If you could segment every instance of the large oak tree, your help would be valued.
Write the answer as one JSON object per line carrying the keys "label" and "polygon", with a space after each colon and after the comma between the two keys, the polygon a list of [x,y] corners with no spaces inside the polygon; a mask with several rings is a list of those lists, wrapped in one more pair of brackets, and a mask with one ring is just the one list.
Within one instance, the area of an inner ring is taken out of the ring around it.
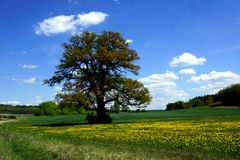
{"label": "large oak tree", "polygon": [[56,66],[56,70],[51,78],[44,82],[50,86],[54,86],[56,84],[63,84],[63,91],[68,94],[76,96],[78,100],[78,105],[86,105],[89,107],[95,108],[97,113],[96,119],[98,123],[105,123],[109,122],[109,117],[106,111],[106,104],[116,102],[122,107],[131,106],[144,107],[150,103],[151,99],[148,89],[143,86],[143,84],[138,81],[125,77],[130,73],[137,75],[140,67],[134,64],[135,61],[139,59],[139,57],[136,51],[129,48],[129,45],[123,37],[117,32],[108,32],[104,31],[100,35],[93,32],[84,32],[80,35],[74,36],[71,38],[69,43],[63,43],[64,51],[63,57],[60,60],[60,64]]}

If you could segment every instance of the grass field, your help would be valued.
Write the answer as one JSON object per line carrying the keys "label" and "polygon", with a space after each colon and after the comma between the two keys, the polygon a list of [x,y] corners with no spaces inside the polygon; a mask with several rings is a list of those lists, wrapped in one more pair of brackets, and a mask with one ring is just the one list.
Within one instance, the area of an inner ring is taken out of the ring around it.
{"label": "grass field", "polygon": [[165,111],[113,114],[114,124],[88,125],[84,120],[85,116],[62,116],[34,117],[32,116],[19,118],[18,121],[0,125],[0,159],[6,160],[17,159],[31,160],[46,159],[90,159],[120,159],[124,160],[129,159],[219,159],[240,159],[240,109],[211,108],[201,107],[201,108],[173,111]]}

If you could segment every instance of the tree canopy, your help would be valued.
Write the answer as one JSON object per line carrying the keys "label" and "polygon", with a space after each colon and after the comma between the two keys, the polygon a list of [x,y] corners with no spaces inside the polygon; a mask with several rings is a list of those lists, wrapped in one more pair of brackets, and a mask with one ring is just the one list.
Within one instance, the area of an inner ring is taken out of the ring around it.
{"label": "tree canopy", "polygon": [[111,119],[107,114],[105,106],[110,103],[117,102],[122,107],[131,106],[144,107],[150,103],[151,97],[147,88],[145,88],[143,84],[136,80],[131,79],[126,77],[130,73],[137,75],[140,68],[139,66],[134,64],[135,61],[139,59],[139,57],[136,51],[129,48],[129,45],[123,37],[117,32],[109,32],[105,31],[100,34],[92,32],[84,32],[80,35],[73,36],[68,43],[63,43],[64,51],[63,57],[60,60],[60,64],[56,66],[56,70],[51,78],[44,82],[50,86],[54,86],[56,84],[63,84],[63,89],[64,93],[74,96],[78,104],[87,107],[95,108],[97,112],[96,118],[98,123],[106,123],[111,121]]}
{"label": "tree canopy", "polygon": [[217,101],[221,101],[224,105],[231,106],[240,106],[240,84],[235,84],[233,85],[232,85],[219,91],[215,96],[215,100]]}

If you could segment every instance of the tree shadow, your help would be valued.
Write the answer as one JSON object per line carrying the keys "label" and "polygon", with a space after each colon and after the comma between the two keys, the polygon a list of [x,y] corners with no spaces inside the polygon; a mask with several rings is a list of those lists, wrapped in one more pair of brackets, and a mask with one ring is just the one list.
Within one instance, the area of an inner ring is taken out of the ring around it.
{"label": "tree shadow", "polygon": [[[75,123],[71,122],[73,123],[69,122],[70,123],[66,122],[62,122],[60,123],[55,123],[43,124],[39,124],[33,125],[31,126],[42,127],[65,127],[70,126],[85,125],[103,125],[101,124],[90,124],[86,122],[80,122],[76,123],[75,121]],[[114,125],[117,124],[121,124],[132,123],[136,123],[134,122],[129,122],[125,121],[127,122],[121,122],[107,123],[110,124]]]}
{"label": "tree shadow", "polygon": [[55,123],[43,124],[32,125],[32,126],[43,127],[59,127],[70,126],[81,125],[85,125],[89,124],[85,122],[84,124],[84,122],[78,123],[72,123],[63,122],[59,123]]}

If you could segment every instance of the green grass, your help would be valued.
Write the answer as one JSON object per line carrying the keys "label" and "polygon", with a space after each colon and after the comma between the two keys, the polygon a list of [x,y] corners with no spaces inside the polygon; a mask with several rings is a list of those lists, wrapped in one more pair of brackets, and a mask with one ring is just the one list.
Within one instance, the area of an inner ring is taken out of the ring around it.
{"label": "green grass", "polygon": [[128,159],[239,159],[240,154],[240,109],[211,108],[202,107],[198,108],[174,111],[158,111],[134,113],[129,113],[113,114],[114,124],[94,125],[88,125],[85,121],[85,116],[82,115],[78,116],[74,115],[41,117],[35,117],[31,116],[18,118],[18,121],[0,125],[0,159],[29,160],[36,159],[90,159]]}
{"label": "green grass", "polygon": [[[141,121],[164,120],[162,121],[167,120],[172,118],[179,119],[198,119],[203,117],[220,118],[223,116],[231,116],[235,118],[238,118],[234,116],[240,116],[240,109],[226,108],[213,108],[197,107],[199,108],[185,109],[181,110],[165,111],[157,111],[133,113],[126,113],[114,114],[110,115],[113,117],[115,123],[120,122],[132,122]],[[32,124],[40,124],[61,123],[86,123],[85,120],[85,115],[64,115],[62,116],[51,116],[31,117],[22,119],[20,122]]]}

